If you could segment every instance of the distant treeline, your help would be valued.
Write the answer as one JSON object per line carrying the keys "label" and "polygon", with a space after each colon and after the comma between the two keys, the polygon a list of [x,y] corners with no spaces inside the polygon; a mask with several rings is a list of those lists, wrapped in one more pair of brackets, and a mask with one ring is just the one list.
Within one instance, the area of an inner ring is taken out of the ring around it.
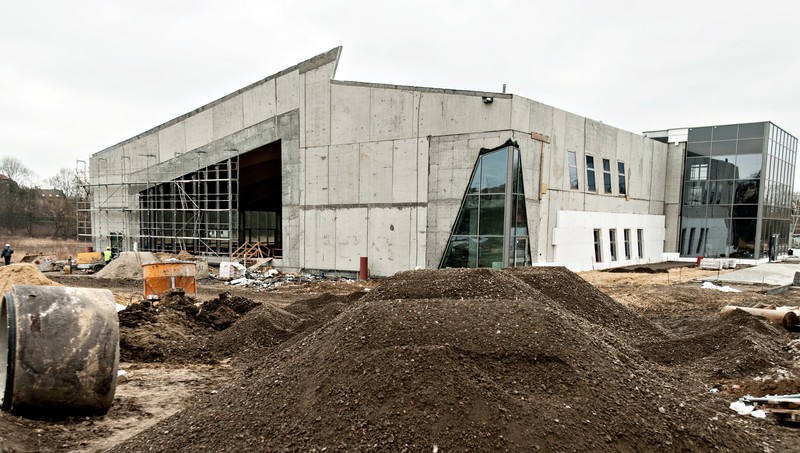
{"label": "distant treeline", "polygon": [[0,231],[6,234],[15,235],[24,235],[35,237],[75,238],[77,234],[76,215],[76,198],[66,196],[62,190],[50,189],[43,189],[36,187],[30,188],[18,185],[15,181],[7,178],[0,178]]}

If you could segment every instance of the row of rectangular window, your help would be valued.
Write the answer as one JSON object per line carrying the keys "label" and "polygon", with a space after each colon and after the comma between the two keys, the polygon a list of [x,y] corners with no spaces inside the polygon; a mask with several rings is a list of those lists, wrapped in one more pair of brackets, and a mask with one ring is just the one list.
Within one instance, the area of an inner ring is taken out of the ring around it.
{"label": "row of rectangular window", "polygon": [[[603,262],[602,229],[593,229],[594,241],[594,256],[595,262]],[[609,229],[610,261],[617,261],[618,252],[617,247],[617,229]],[[623,229],[623,247],[625,260],[631,260],[631,229]],[[643,240],[643,229],[637,229],[637,238],[638,258],[642,259],[644,257]]]}
{"label": "row of rectangular window", "polygon": [[[577,160],[577,154],[573,151],[568,151],[568,159],[570,186],[571,190],[579,190],[579,186]],[[587,190],[591,192],[597,192],[594,163],[594,157],[590,155],[586,155],[586,172]],[[604,193],[609,194],[613,193],[612,186],[612,180],[611,161],[608,159],[602,159],[603,171],[603,183]],[[619,196],[627,194],[625,165],[623,161],[617,161],[618,191]]]}

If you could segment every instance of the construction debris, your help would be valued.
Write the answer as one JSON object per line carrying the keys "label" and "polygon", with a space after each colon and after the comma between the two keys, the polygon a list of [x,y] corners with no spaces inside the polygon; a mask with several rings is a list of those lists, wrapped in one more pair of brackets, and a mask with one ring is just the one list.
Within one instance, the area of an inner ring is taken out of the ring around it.
{"label": "construction debris", "polygon": [[[759,412],[771,415],[779,424],[783,425],[796,426],[800,426],[800,394],[791,394],[787,395],[769,395],[760,398],[748,396],[741,398],[738,402],[747,407],[752,408],[753,416],[759,416],[754,413]],[[734,402],[731,406],[733,409]]]}

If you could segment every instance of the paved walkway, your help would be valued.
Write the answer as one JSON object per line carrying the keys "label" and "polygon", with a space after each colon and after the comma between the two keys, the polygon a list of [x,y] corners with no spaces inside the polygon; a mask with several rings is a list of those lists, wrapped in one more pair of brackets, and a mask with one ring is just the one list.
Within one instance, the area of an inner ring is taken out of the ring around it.
{"label": "paved walkway", "polygon": [[774,262],[759,264],[748,268],[744,268],[714,276],[703,278],[703,281],[721,282],[727,284],[758,284],[772,287],[792,284],[794,278],[795,272],[800,272],[800,263],[791,263]]}

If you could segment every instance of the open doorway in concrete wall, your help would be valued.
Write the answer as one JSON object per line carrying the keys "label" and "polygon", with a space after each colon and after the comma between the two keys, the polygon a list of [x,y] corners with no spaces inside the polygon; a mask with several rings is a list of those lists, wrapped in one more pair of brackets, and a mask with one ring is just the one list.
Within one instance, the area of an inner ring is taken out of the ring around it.
{"label": "open doorway in concrete wall", "polygon": [[455,223],[452,230],[440,264],[440,268],[455,267],[491,267],[498,268],[530,265],[531,261],[526,211],[519,146],[510,140],[501,146],[493,149],[482,149],[475,165]]}
{"label": "open doorway in concrete wall", "polygon": [[282,174],[281,141],[279,140],[262,146],[240,155],[239,180],[239,201],[238,205],[239,227],[238,240],[240,244],[249,244],[254,247],[259,247],[266,255],[280,257],[282,253]]}

